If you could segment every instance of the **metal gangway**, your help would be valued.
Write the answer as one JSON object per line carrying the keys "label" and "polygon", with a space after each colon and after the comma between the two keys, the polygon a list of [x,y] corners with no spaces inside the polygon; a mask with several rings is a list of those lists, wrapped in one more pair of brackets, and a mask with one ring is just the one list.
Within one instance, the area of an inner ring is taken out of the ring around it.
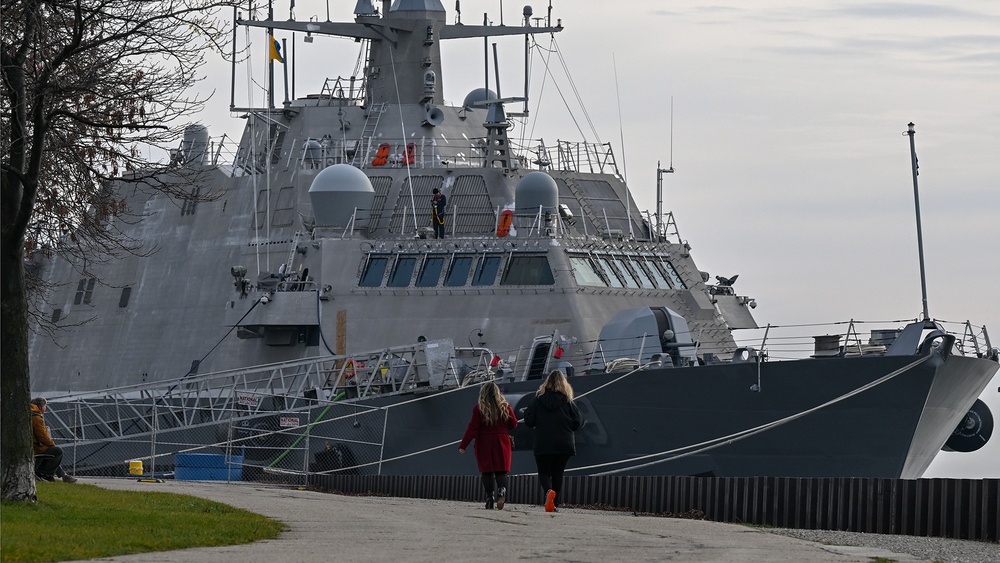
{"label": "metal gangway", "polygon": [[[153,383],[48,397],[47,423],[52,436],[65,452],[64,465],[81,474],[117,476],[127,468],[129,460],[145,458],[148,468],[172,466],[175,453],[206,452],[244,457],[250,450],[276,468],[294,450],[308,451],[308,426],[319,413],[328,420],[343,412],[384,418],[383,408],[360,404],[360,399],[409,393],[422,387],[435,388],[457,387],[460,379],[452,360],[456,351],[451,340],[435,340],[347,355],[323,356],[181,377]],[[384,437],[377,430],[366,441],[378,450]]]}

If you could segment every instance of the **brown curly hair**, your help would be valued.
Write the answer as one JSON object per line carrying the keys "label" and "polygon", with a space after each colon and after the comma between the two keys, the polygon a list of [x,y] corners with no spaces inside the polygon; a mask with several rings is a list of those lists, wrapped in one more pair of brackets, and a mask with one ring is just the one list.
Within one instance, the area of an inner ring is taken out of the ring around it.
{"label": "brown curly hair", "polygon": [[492,381],[487,381],[481,388],[478,401],[478,406],[484,423],[488,425],[493,424],[501,420],[507,422],[511,417],[509,404],[504,397],[496,383]]}

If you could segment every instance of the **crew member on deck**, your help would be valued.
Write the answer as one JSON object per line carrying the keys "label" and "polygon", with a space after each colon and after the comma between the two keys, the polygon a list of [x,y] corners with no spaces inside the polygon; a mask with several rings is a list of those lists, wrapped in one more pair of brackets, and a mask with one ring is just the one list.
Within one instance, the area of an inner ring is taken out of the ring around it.
{"label": "crew member on deck", "polygon": [[437,187],[432,190],[433,195],[432,202],[432,222],[436,239],[441,239],[445,238],[445,219],[446,197]]}

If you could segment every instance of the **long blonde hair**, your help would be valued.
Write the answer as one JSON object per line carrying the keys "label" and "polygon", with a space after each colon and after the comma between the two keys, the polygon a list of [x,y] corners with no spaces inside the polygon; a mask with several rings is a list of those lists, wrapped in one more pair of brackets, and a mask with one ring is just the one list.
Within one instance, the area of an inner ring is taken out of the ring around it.
{"label": "long blonde hair", "polygon": [[492,381],[487,381],[481,388],[478,401],[478,406],[484,423],[488,425],[493,424],[501,420],[507,422],[511,417],[509,404],[500,391],[499,387]]}
{"label": "long blonde hair", "polygon": [[566,377],[559,369],[551,371],[536,393],[536,397],[550,391],[561,393],[566,396],[568,400],[572,401],[574,397],[574,392]]}

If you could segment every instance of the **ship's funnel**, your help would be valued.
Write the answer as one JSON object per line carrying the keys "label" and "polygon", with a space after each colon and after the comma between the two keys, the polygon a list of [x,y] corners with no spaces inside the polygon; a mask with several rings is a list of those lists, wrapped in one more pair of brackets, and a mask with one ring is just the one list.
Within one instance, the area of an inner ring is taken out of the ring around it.
{"label": "ship's funnel", "polygon": [[425,125],[434,126],[440,125],[444,120],[444,112],[438,107],[432,104],[427,106],[423,123]]}
{"label": "ship's funnel", "polygon": [[346,164],[336,164],[326,168],[319,172],[309,188],[309,193],[317,226],[346,226],[356,211],[355,227],[363,227],[368,225],[371,210],[375,195],[374,189],[369,179],[359,168]]}

